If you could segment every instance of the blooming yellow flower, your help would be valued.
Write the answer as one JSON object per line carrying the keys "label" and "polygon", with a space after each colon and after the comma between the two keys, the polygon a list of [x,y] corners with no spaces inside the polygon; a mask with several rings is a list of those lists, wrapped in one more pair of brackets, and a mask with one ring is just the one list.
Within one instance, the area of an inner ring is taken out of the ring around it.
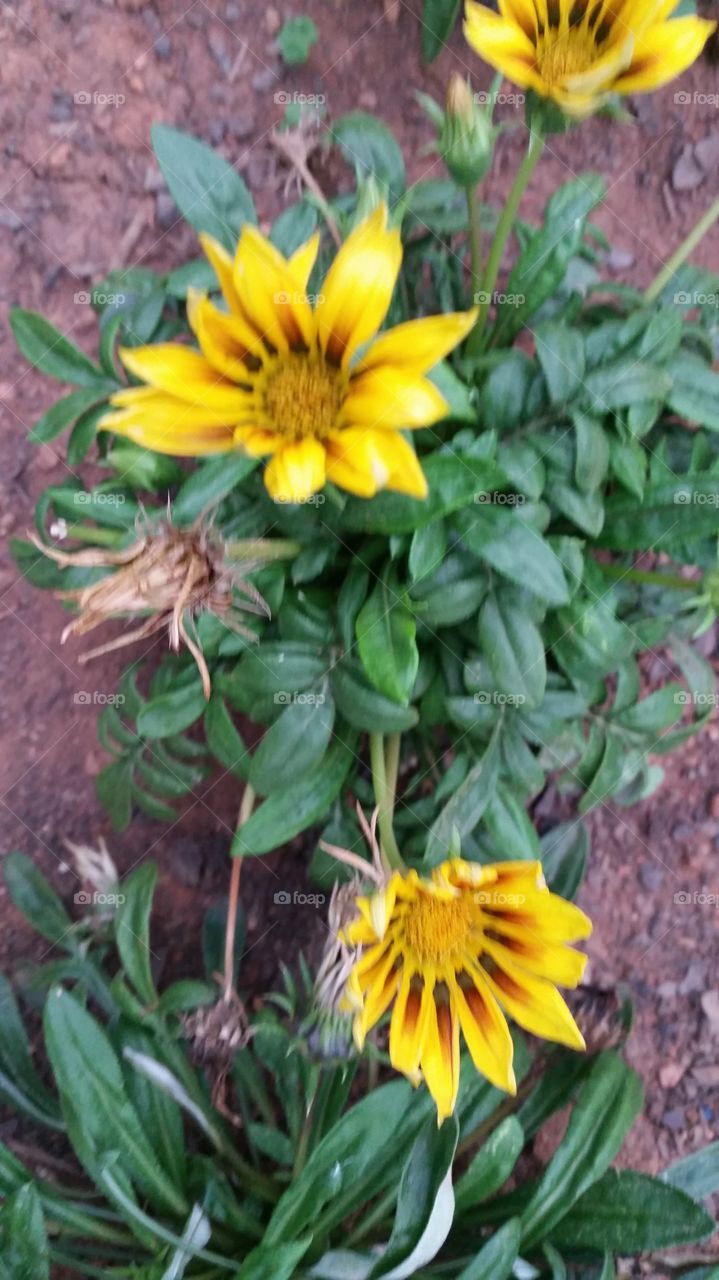
{"label": "blooming yellow flower", "polygon": [[579,1049],[585,1048],[582,1036],[554,983],[573,988],[580,981],[587,957],[565,944],[589,936],[592,924],[579,908],[548,891],[538,862],[515,861],[483,866],[456,858],[443,863],[424,879],[415,872],[395,872],[379,892],[356,901],[360,916],[345,931],[348,942],[361,948],[347,987],[347,1002],[355,1009],[354,1036],[360,1049],[367,1033],[393,1004],[389,1035],[389,1055],[394,1067],[416,1082],[420,1071],[435,1101],[440,1122],[454,1110],[459,1081],[459,1038],[461,1030],[475,1066],[491,1083],[513,1094],[517,1090],[512,1066],[513,1046],[504,1011],[529,1033]]}
{"label": "blooming yellow flower", "polygon": [[403,256],[398,228],[387,228],[387,208],[382,206],[353,230],[335,257],[313,306],[306,289],[320,243],[317,233],[288,260],[254,227],[244,226],[234,259],[209,235],[200,239],[219,280],[227,310],[220,310],[204,295],[194,292],[188,297],[188,318],[200,349],[168,343],[121,350],[122,362],[147,385],[122,390],[111,398],[115,409],[100,424],[158,452],[188,456],[243,449],[253,456],[272,455],[264,476],[270,495],[280,501],[303,501],[329,481],[364,498],[385,487],[422,499],[428,490],[417,456],[400,430],[428,426],[445,416],[448,404],[425,374],[466,336],[476,319],[476,311],[430,317],[401,324],[375,338],[388,310]]}
{"label": "blooming yellow flower", "polygon": [[634,93],[652,90],[676,77],[696,59],[717,23],[690,15],[667,21],[680,0],[499,0],[499,15],[483,5],[467,0],[465,37],[481,58],[518,85],[555,100],[567,114],[580,117],[598,108],[611,93]]}

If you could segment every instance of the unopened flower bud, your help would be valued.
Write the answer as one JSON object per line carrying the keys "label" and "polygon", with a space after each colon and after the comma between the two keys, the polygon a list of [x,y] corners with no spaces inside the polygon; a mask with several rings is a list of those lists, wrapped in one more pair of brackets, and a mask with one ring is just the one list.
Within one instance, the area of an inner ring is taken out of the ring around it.
{"label": "unopened flower bud", "polygon": [[448,170],[456,182],[463,186],[475,185],[485,176],[491,163],[495,132],[488,113],[478,106],[465,80],[457,73],[453,73],[448,84],[445,113],[439,136],[439,148]]}

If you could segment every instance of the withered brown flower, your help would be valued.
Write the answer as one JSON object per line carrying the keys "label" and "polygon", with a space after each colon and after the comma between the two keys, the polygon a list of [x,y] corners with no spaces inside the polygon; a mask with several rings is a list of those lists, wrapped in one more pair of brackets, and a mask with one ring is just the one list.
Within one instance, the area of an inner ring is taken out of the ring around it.
{"label": "withered brown flower", "polygon": [[184,643],[198,666],[206,699],[211,693],[210,675],[193,623],[201,611],[213,612],[231,630],[252,641],[257,636],[239,620],[242,612],[269,616],[269,607],[259,592],[245,576],[265,560],[263,541],[244,544],[245,554],[241,559],[230,558],[226,544],[206,521],[182,530],[166,519],[149,527],[129,546],[118,551],[96,546],[70,552],[46,545],[34,534],[29,534],[36,547],[62,567],[95,567],[115,570],[97,582],[79,589],[56,592],[57,597],[77,604],[78,612],[60,636],[63,644],[71,634],[81,636],[112,619],[145,617],[139,626],[81,655],[79,661],[84,662],[152,635],[167,627],[170,648],[177,653]]}

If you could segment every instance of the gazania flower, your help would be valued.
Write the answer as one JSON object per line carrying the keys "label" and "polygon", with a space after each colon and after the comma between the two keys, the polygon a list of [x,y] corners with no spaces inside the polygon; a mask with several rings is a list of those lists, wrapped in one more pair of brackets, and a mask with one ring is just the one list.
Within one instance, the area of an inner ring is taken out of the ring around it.
{"label": "gazania flower", "polygon": [[346,929],[347,941],[362,948],[348,983],[347,1001],[355,1007],[355,1038],[360,1048],[368,1031],[392,1007],[388,1049],[393,1066],[416,1082],[420,1071],[435,1101],[440,1122],[453,1111],[458,1091],[461,1030],[476,1068],[493,1084],[511,1093],[517,1092],[512,1066],[513,1048],[505,1013],[531,1034],[583,1050],[584,1040],[555,984],[573,988],[580,981],[587,958],[566,944],[589,936],[592,924],[580,909],[548,891],[538,862],[515,861],[483,866],[455,858],[436,868],[427,879],[414,872],[395,873],[375,895],[357,900],[360,917]]}
{"label": "gazania flower", "polygon": [[[226,557],[224,546],[207,525],[181,530],[167,521],[144,533],[126,549],[116,551],[95,547],[69,552],[45,545],[35,534],[30,535],[37,548],[63,567],[97,567],[115,570],[98,581],[77,590],[58,592],[59,597],[77,604],[78,613],[62,632],[62,644],[71,634],[83,635],[109,620],[129,617],[141,620],[135,628],[80,656],[82,662],[167,629],[170,647],[177,652],[183,643],[192,654],[200,673],[206,698],[211,696],[210,676],[198,639],[189,633],[198,614],[207,609],[222,618],[226,626],[253,641],[256,634],[242,624],[240,610],[269,616],[269,607],[254,586],[240,575],[257,566],[254,562],[234,563]],[[268,544],[260,542],[254,544],[260,554]]]}
{"label": "gazania flower", "polygon": [[420,498],[426,495],[426,483],[415,452],[400,431],[434,424],[448,412],[445,400],[425,374],[468,334],[477,312],[444,315],[404,323],[374,339],[389,309],[402,258],[399,230],[386,228],[387,210],[383,204],[351,233],[337,255],[312,306],[306,291],[319,246],[317,234],[288,260],[252,226],[244,226],[234,259],[209,235],[200,239],[218,277],[227,309],[221,310],[196,291],[188,299],[188,318],[200,350],[170,343],[121,350],[124,365],[147,385],[121,391],[111,398],[116,411],[103,418],[101,425],[156,451],[177,455],[201,455],[241,448],[253,456],[272,456],[265,473],[266,488],[277,501],[303,501],[329,481],[364,498],[386,487]]}
{"label": "gazania flower", "polygon": [[601,106],[611,93],[628,94],[652,90],[680,75],[698,56],[717,23],[690,15],[667,21],[680,0],[499,0],[499,14],[483,5],[467,0],[465,34],[469,43],[482,59],[520,86],[555,100],[568,115],[581,117]]}

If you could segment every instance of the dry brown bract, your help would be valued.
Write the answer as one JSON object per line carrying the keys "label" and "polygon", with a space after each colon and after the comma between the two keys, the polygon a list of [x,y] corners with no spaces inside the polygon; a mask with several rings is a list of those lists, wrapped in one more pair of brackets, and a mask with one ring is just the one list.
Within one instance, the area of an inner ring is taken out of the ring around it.
{"label": "dry brown bract", "polygon": [[115,570],[101,580],[83,588],[55,593],[59,598],[77,603],[78,615],[63,629],[62,643],[71,635],[83,635],[111,619],[147,616],[141,624],[123,635],[81,655],[82,662],[148,637],[167,627],[170,648],[177,653],[183,643],[191,652],[201,676],[205,697],[210,698],[211,686],[209,672],[198,639],[189,633],[199,612],[210,611],[222,619],[227,628],[253,641],[257,636],[238,620],[240,611],[269,616],[269,606],[253,585],[242,576],[257,566],[250,560],[234,563],[227,558],[224,544],[206,524],[182,530],[165,520],[149,529],[127,548],[117,551],[96,547],[69,552],[45,545],[34,533],[29,535],[40,550],[62,567],[95,567]]}

